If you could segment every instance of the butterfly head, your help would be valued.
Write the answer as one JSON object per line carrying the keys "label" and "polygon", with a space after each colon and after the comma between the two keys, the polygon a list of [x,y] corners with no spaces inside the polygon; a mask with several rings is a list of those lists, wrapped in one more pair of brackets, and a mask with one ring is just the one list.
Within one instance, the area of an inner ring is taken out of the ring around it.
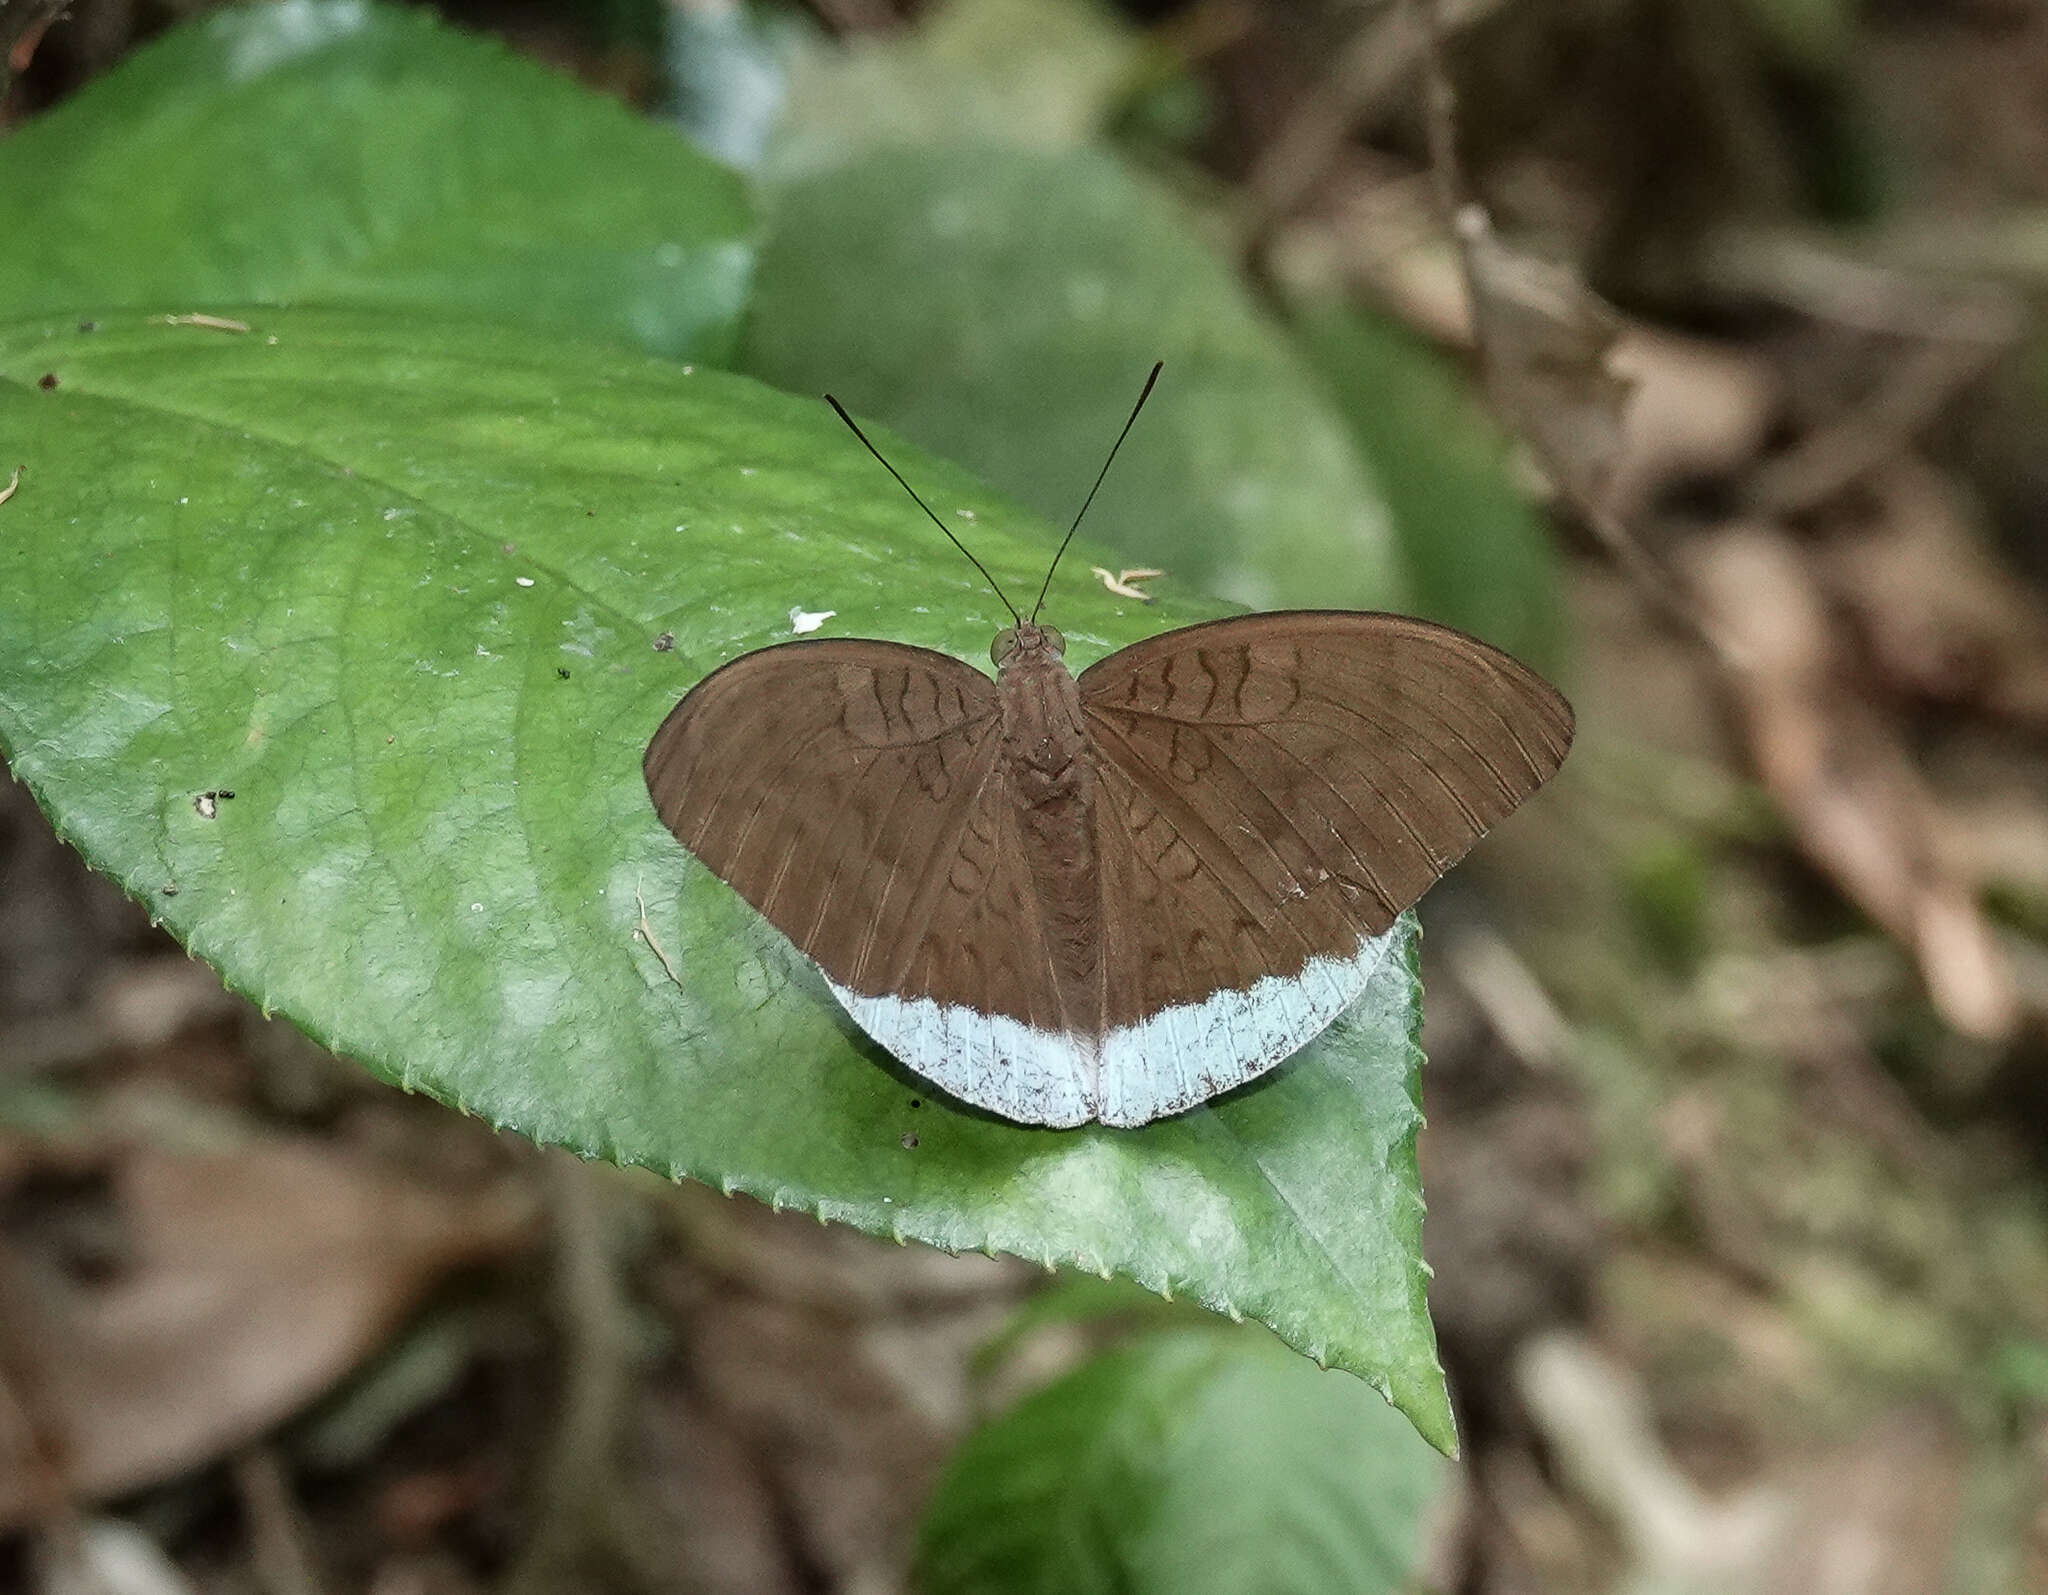
{"label": "butterfly head", "polygon": [[1062,634],[1053,627],[1024,622],[1012,627],[1006,628],[997,635],[991,649],[991,659],[1001,672],[1034,656],[1049,656],[1056,659],[1063,656],[1065,644]]}

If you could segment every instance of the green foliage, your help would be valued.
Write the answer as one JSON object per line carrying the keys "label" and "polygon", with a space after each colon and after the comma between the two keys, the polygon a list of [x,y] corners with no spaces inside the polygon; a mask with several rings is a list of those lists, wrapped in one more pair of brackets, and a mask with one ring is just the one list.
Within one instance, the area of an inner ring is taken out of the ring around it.
{"label": "green foliage", "polygon": [[1407,588],[1384,505],[1344,431],[1285,341],[1255,313],[1235,279],[1193,233],[1177,207],[1100,152],[1039,153],[991,145],[876,153],[778,191],[741,354],[741,368],[794,391],[828,388],[933,450],[963,463],[1056,523],[1074,515],[1150,364],[1163,358],[1168,371],[1091,512],[1090,527],[1129,563],[1163,567],[1181,590],[1207,591],[1257,606],[1403,607]]}
{"label": "green foliage", "polygon": [[1671,974],[1685,974],[1694,969],[1708,947],[1708,861],[1700,847],[1688,839],[1662,838],[1639,847],[1623,860],[1623,886],[1630,919],[1643,947]]}
{"label": "green foliage", "polygon": [[816,40],[796,53],[790,84],[790,104],[769,154],[768,169],[785,177],[832,167],[872,148],[939,142],[995,143],[1048,150],[1079,147],[1101,131],[1126,88],[1134,86],[1143,46],[1098,0],[944,0],[913,34],[858,37],[844,43]]}
{"label": "green foliage", "polygon": [[[810,395],[827,386],[1063,524],[1154,358],[1170,370],[1090,520],[1122,562],[1165,565],[1165,593],[1400,608],[1411,587],[1365,456],[1390,483],[1430,605],[1497,639],[1525,644],[1541,580],[1484,616],[1456,583],[1526,570],[1525,516],[1473,560],[1452,551],[1517,509],[1465,419],[1406,426],[1415,393],[1449,417],[1447,377],[1422,354],[1340,348],[1336,375],[1352,428],[1175,204],[1088,143],[1143,74],[1130,35],[1078,2],[1049,17],[1014,0],[959,0],[928,33],[794,73],[779,165],[842,164],[780,188],[757,292],[752,202],[741,179],[666,130],[426,14],[347,0],[291,0],[183,26],[0,146],[0,434],[28,474],[0,515],[0,744],[61,830],[235,985],[383,1075],[532,1136],[938,1246],[1009,1251],[1260,1318],[1298,1348],[1366,1376],[1444,1447],[1451,1425],[1424,1304],[1415,1159],[1418,1001],[1411,944],[1342,1024],[1260,1086],[1145,1131],[1031,1132],[946,1107],[853,1031],[808,964],[672,843],[646,802],[638,755],[666,708],[709,667],[790,632],[790,610],[836,610],[830,629],[924,643],[984,663],[997,607]],[[1057,533],[951,467],[906,449],[899,463],[941,506],[973,511],[975,548],[1019,591],[1035,587]],[[1075,663],[1216,608],[1117,601],[1086,573],[1113,556],[1083,544],[1051,597]],[[743,312],[747,367],[805,392],[801,401],[704,367],[734,357]],[[916,147],[957,132],[966,107],[1013,146]],[[726,135],[758,141],[760,106],[706,110]],[[926,119],[866,118],[863,81]],[[203,308],[250,321],[242,335],[166,319]],[[993,95],[997,80],[1062,83],[1057,99]],[[638,937],[642,902],[676,980]]]}
{"label": "green foliage", "polygon": [[[545,1142],[704,1181],[888,1235],[1108,1272],[1269,1323],[1296,1347],[1367,1376],[1441,1446],[1452,1434],[1424,1303],[1415,1161],[1418,1001],[1411,940],[1344,1022],[1260,1086],[1143,1131],[1023,1129],[941,1104],[857,1036],[807,962],[677,846],[654,817],[638,768],[643,744],[679,694],[719,661],[790,635],[791,609],[837,611],[828,633],[885,636],[983,660],[1000,610],[823,407],[735,377],[496,326],[355,310],[246,310],[243,335],[85,307],[93,332],[71,315],[0,328],[0,429],[29,471],[0,520],[0,746],[62,832],[238,988],[381,1075]],[[1028,586],[1058,535],[947,465],[891,443],[942,514],[972,513],[977,548],[1001,580]],[[1116,601],[1084,574],[1060,582],[1055,603],[1074,664],[1215,609]],[[637,936],[641,901],[677,979]]]}
{"label": "green foliage", "polygon": [[1304,307],[1296,324],[1301,344],[1328,384],[1345,421],[1386,496],[1404,563],[1411,574],[1417,612],[1470,632],[1542,668],[1555,669],[1563,652],[1560,619],[1563,609],[1552,549],[1538,515],[1509,476],[1509,441],[1476,401],[1458,370],[1411,332],[1383,318],[1342,307]]}
{"label": "green foliage", "polygon": [[100,304],[170,312],[257,301],[430,307],[627,340],[658,354],[717,358],[729,349],[751,266],[752,210],[740,180],[664,129],[496,44],[443,26],[428,12],[344,0],[226,10],[171,33],[0,145],[0,318]]}
{"label": "green foliage", "polygon": [[919,1585],[928,1595],[1119,1594],[1123,1595],[1372,1595],[1408,1587],[1428,1506],[1445,1482],[1445,1465],[1406,1425],[1352,1381],[1314,1369],[1261,1337],[1207,1328],[1155,1334],[1098,1358],[973,1435],[955,1456],[931,1503],[920,1544]]}

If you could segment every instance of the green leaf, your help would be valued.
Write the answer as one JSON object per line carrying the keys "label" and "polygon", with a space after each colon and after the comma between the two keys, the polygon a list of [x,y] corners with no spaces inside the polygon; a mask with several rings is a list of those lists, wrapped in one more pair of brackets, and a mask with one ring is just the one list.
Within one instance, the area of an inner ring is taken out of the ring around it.
{"label": "green leaf", "polygon": [[1420,613],[1466,630],[1542,668],[1555,669],[1563,651],[1560,618],[1564,611],[1552,546],[1541,518],[1509,475],[1510,442],[1475,398],[1459,370],[1413,333],[1390,321],[1345,307],[1309,306],[1300,311],[1296,324],[1302,345],[1330,386],[1343,418],[1385,493]]}
{"label": "green leaf", "polygon": [[827,390],[979,474],[1060,525],[1073,517],[1154,359],[1166,362],[1160,385],[1090,513],[1089,528],[1131,564],[1162,566],[1181,590],[1207,591],[1256,606],[1401,607],[1405,589],[1384,506],[1339,423],[1285,341],[1253,311],[1230,273],[1192,234],[1180,210],[1101,153],[1048,154],[991,147],[881,153],[779,191],[741,352],[740,368],[794,391]]}
{"label": "green leaf", "polygon": [[0,145],[0,318],[97,303],[174,313],[249,301],[438,307],[631,341],[651,352],[714,358],[729,352],[752,261],[750,206],[740,180],[668,131],[496,44],[441,25],[429,11],[348,0],[292,0],[219,12],[173,31]]}
{"label": "green leaf", "polygon": [[[891,637],[984,663],[1001,609],[824,407],[732,376],[521,332],[361,311],[248,311],[241,335],[86,310],[0,330],[0,436],[28,472],[0,515],[0,745],[61,832],[238,988],[381,1075],[545,1142],[738,1190],[887,1235],[1107,1272],[1265,1321],[1298,1348],[1366,1375],[1442,1446],[1452,1433],[1424,1301],[1415,1159],[1419,1004],[1410,937],[1350,1015],[1299,1058],[1227,1102],[1140,1130],[1027,1130],[945,1106],[855,1034],[810,963],[675,844],[653,814],[639,770],[643,745],[680,693],[720,661],[790,635],[792,609],[836,612],[825,634]],[[1023,587],[1042,571],[1057,535],[965,476],[906,447],[899,461],[1004,581]],[[1121,603],[1082,574],[1055,593],[1073,665],[1215,608]],[[677,982],[635,935],[641,897]]]}
{"label": "green leaf", "polygon": [[795,55],[785,116],[769,148],[768,169],[784,178],[835,166],[873,146],[986,139],[1042,149],[1067,148],[1086,142],[1104,127],[1121,95],[1134,84],[1143,48],[1136,34],[1096,0],[949,0],[910,35],[856,37],[844,43],[812,36]]}
{"label": "green leaf", "polygon": [[1098,1358],[971,1436],[953,1459],[928,1508],[919,1550],[919,1587],[929,1595],[1003,1595],[1007,1592],[1113,1592],[1117,1595],[1362,1595],[1406,1589],[1417,1560],[1425,1513],[1447,1479],[1445,1463],[1358,1382],[1290,1357],[1262,1337],[1198,1329],[1156,1334]]}

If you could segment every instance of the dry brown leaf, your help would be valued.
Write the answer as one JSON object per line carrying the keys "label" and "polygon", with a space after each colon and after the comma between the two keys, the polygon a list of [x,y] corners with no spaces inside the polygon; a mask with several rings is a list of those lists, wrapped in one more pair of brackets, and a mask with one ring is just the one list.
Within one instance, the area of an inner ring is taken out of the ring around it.
{"label": "dry brown leaf", "polygon": [[1976,907],[1971,885],[1957,877],[1941,858],[1931,797],[1890,727],[1843,685],[1831,626],[1820,595],[1791,539],[1763,523],[1733,524],[1696,541],[1690,549],[1691,590],[1739,667],[1727,673],[1758,774],[1781,807],[1807,855],[1876,921],[1913,953],[1934,1002],[1951,1026],[1986,1040],[2008,1037],[2018,1020],[2018,1002],[2008,964]]}
{"label": "dry brown leaf", "polygon": [[1967,519],[1952,487],[1928,464],[1909,457],[1894,459],[1866,480],[1873,513],[1827,542],[1820,567],[1834,594],[1856,620],[1871,657],[1894,685],[1910,694],[1946,703],[1965,703],[2035,726],[2048,727],[2048,618],[2026,588],[1994,558]]}
{"label": "dry brown leaf", "polygon": [[1662,490],[1682,481],[1733,475],[1763,448],[1780,401],[1775,379],[1761,358],[1730,346],[1637,325],[1629,325],[1606,356],[1606,370],[1629,385],[1619,449],[1607,497],[1614,514],[1627,518],[1648,507]]}
{"label": "dry brown leaf", "polygon": [[1470,304],[1457,251],[1440,226],[1427,174],[1393,173],[1354,152],[1347,159],[1356,170],[1348,173],[1328,219],[1312,218],[1277,235],[1269,256],[1275,274],[1295,287],[1328,291],[1332,278],[1353,281],[1393,314],[1435,342],[1465,349],[1473,342]]}
{"label": "dry brown leaf", "polygon": [[[117,1151],[108,1174],[119,1238],[108,1269],[68,1269],[29,1240],[0,1239],[12,1266],[0,1337],[0,1374],[55,1442],[53,1458],[74,1498],[103,1498],[161,1480],[242,1446],[327,1389],[371,1352],[435,1281],[458,1264],[505,1254],[524,1243],[532,1227],[527,1205],[501,1191],[452,1195],[309,1141],[273,1139],[219,1154],[191,1155],[138,1144]],[[0,1529],[20,1522],[35,1504],[32,1453],[0,1443]]]}
{"label": "dry brown leaf", "polygon": [[1638,1570],[1632,1588],[1695,1591],[1744,1589],[1783,1522],[1787,1504],[1777,1491],[1754,1490],[1722,1500],[1707,1496],[1676,1466],[1655,1427],[1647,1394],[1638,1375],[1579,1334],[1552,1332],[1531,1337],[1516,1354],[1514,1383],[1550,1449],[1562,1479],[1611,1523]]}
{"label": "dry brown leaf", "polygon": [[1960,1513],[1967,1453],[1951,1417],[1936,1408],[1912,1408],[1890,1414],[1848,1443],[1800,1469],[1794,1517],[1785,1540],[1772,1550],[1761,1583],[1761,1595],[1919,1595],[1944,1588]]}

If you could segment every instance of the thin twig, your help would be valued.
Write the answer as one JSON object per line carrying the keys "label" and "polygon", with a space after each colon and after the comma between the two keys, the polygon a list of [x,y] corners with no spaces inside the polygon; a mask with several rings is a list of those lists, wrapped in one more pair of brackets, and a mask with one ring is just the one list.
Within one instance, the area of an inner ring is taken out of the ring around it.
{"label": "thin twig", "polygon": [[233,1458],[232,1476],[248,1530],[252,1562],[259,1585],[270,1595],[321,1595],[324,1589],[289,1480],[274,1447],[261,1444]]}
{"label": "thin twig", "polygon": [[0,490],[0,504],[4,504],[16,495],[23,473],[24,467],[18,465],[13,471],[10,480],[5,488]]}
{"label": "thin twig", "polygon": [[881,0],[807,0],[810,7],[831,32],[843,36],[873,32],[887,32],[900,27],[903,19]]}
{"label": "thin twig", "polygon": [[[1492,301],[1477,262],[1481,252],[1494,247],[1491,224],[1482,206],[1467,201],[1457,141],[1457,98],[1446,60],[1446,36],[1440,12],[1441,0],[1403,0],[1423,41],[1425,117],[1433,187],[1442,224],[1454,241],[1467,296],[1474,347],[1490,379],[1500,369],[1503,355],[1495,329]],[[1679,577],[1645,547],[1601,499],[1585,490],[1576,473],[1561,459],[1544,458],[1540,461],[1556,488],[1623,571],[1672,623],[1696,638],[1729,668],[1742,669],[1742,651],[1712,623]],[[1542,441],[1511,412],[1506,418],[1541,457],[1545,452]]]}
{"label": "thin twig", "polygon": [[[1424,33],[1430,22],[1413,7],[1403,5],[1371,17],[1346,41],[1326,75],[1316,83],[1260,154],[1245,184],[1250,210],[1248,231],[1255,238],[1291,212],[1313,191],[1354,130],[1386,104],[1410,76],[1426,46]],[[1447,30],[1465,29],[1499,8],[1504,0],[1461,0],[1436,25]]]}
{"label": "thin twig", "polygon": [[626,1405],[631,1338],[628,1314],[594,1170],[565,1151],[545,1154],[545,1174],[555,1230],[553,1292],[564,1373],[562,1412],[539,1483],[535,1528],[501,1586],[501,1595],[540,1595],[571,1586],[571,1576],[582,1558],[611,1550],[618,1484],[614,1450]]}
{"label": "thin twig", "polygon": [[0,0],[0,109],[4,106],[15,77],[27,67],[28,60],[44,29],[55,20],[70,0]]}

